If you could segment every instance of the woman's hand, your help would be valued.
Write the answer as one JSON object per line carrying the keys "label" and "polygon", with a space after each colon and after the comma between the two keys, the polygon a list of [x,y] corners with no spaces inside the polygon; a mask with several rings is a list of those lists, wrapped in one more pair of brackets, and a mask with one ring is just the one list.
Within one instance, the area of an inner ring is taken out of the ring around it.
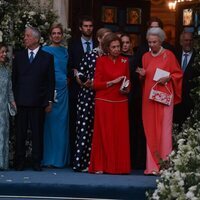
{"label": "woman's hand", "polygon": [[121,76],[111,81],[108,81],[107,83],[107,87],[113,86],[114,85],[118,83],[125,78],[125,76]]}
{"label": "woman's hand", "polygon": [[146,72],[143,68],[137,67],[136,71],[140,76],[144,77],[146,74]]}
{"label": "woman's hand", "polygon": [[14,101],[10,102],[13,106],[15,109],[16,111],[17,108],[16,103],[17,102]]}
{"label": "woman's hand", "polygon": [[113,84],[117,84],[118,83],[125,78],[125,76],[121,76],[113,80],[112,81]]}
{"label": "woman's hand", "polygon": [[159,83],[164,85],[165,84],[167,84],[167,81],[168,83],[171,78],[170,76],[166,76],[168,77],[163,77],[158,80],[158,84]]}
{"label": "woman's hand", "polygon": [[93,86],[93,81],[88,79],[83,85],[84,87],[88,88],[92,88]]}
{"label": "woman's hand", "polygon": [[52,108],[52,102],[49,102],[49,105],[45,107],[45,112],[47,113],[51,112]]}
{"label": "woman's hand", "polygon": [[81,80],[80,80],[78,76],[76,76],[76,80],[79,85],[82,86],[83,86],[83,84]]}

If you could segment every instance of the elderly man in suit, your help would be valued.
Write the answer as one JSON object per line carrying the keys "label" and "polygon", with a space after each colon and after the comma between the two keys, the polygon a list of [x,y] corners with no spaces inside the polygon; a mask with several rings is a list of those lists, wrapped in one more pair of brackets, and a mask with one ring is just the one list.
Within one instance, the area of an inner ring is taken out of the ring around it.
{"label": "elderly man in suit", "polygon": [[82,16],[79,20],[79,31],[80,29],[81,36],[77,38],[73,38],[69,43],[68,49],[69,57],[68,68],[70,81],[69,84],[69,103],[70,121],[70,125],[71,145],[71,155],[72,153],[71,159],[73,156],[73,148],[75,140],[76,132],[76,127],[77,99],[80,87],[76,80],[76,74],[79,69],[79,65],[84,54],[85,53],[91,51],[97,45],[93,38],[93,19],[89,16]]}
{"label": "elderly man in suit", "polygon": [[54,65],[53,56],[48,53],[43,51],[39,46],[40,36],[40,32],[36,28],[32,27],[28,27],[25,29],[24,42],[26,49],[19,52],[15,55],[13,63],[13,72],[12,76],[13,80],[13,89],[18,111],[16,118],[16,170],[20,171],[24,170],[25,162],[25,144],[27,129],[30,128],[32,132],[32,159],[33,169],[36,171],[42,171],[40,163],[42,159],[43,139],[43,134],[44,114],[51,111],[51,105],[53,100],[54,94],[54,87],[55,83],[54,76]]}
{"label": "elderly man in suit", "polygon": [[191,97],[191,90],[195,87],[195,83],[192,80],[200,74],[197,71],[193,66],[194,61],[195,57],[195,50],[193,47],[193,35],[191,32],[187,32],[183,31],[180,36],[180,44],[181,48],[176,52],[178,52],[177,56],[181,67],[183,71],[183,75],[182,94],[182,101],[181,103],[176,105],[174,109],[174,122],[178,124],[179,124],[180,129],[182,124],[190,115],[191,109],[193,108],[194,104],[194,103]]}

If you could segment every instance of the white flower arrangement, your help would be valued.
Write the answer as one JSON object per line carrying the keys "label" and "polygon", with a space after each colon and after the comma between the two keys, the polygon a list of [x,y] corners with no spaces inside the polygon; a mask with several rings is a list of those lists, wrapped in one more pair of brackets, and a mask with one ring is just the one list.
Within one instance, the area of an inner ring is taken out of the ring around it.
{"label": "white flower arrangement", "polygon": [[[41,41],[39,41],[43,44],[48,40],[49,36],[49,29],[52,23],[53,23],[57,20],[57,16],[53,11],[51,8],[51,0],[48,0],[49,4],[44,7],[40,7],[40,3],[39,0],[35,0],[33,5],[29,1],[21,0],[13,0],[11,3],[4,0],[0,0],[0,32],[2,32],[2,35],[0,37],[7,44],[11,46],[15,49],[20,49],[22,48],[24,31],[26,26],[32,26],[36,27],[40,30],[41,34]],[[68,39],[70,36],[70,30],[66,28],[65,33],[65,39]]]}

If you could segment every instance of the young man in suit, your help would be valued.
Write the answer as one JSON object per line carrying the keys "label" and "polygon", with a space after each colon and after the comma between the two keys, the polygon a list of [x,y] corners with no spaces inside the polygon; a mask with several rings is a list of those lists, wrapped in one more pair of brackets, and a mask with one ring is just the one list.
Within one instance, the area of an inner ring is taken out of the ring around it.
{"label": "young man in suit", "polygon": [[73,158],[73,148],[75,140],[76,134],[76,127],[77,99],[79,91],[80,86],[78,84],[76,80],[76,74],[79,69],[79,65],[84,54],[84,53],[88,52],[94,48],[95,46],[96,48],[96,43],[94,39],[93,38],[93,19],[89,16],[82,16],[79,20],[79,28],[81,35],[80,37],[72,39],[69,43],[68,47],[69,59],[68,65],[69,77],[70,81],[69,82],[69,99],[70,125],[70,132],[71,140],[70,138],[71,144],[71,158]]}
{"label": "young man in suit", "polygon": [[195,83],[192,80],[196,77],[200,75],[196,69],[193,66],[194,61],[196,52],[194,48],[193,47],[193,35],[191,32],[187,32],[183,31],[180,36],[180,44],[181,48],[177,50],[178,54],[177,55],[179,63],[183,71],[182,95],[182,101],[181,103],[176,105],[174,109],[174,123],[175,123],[179,124],[179,128],[181,128],[181,126],[186,119],[190,116],[190,113],[194,105],[194,103],[191,96],[191,90],[195,87]]}
{"label": "young man in suit", "polygon": [[16,118],[16,170],[20,171],[24,170],[25,164],[25,155],[26,151],[25,146],[25,142],[27,135],[27,129],[30,128],[32,132],[32,159],[33,169],[36,171],[42,171],[40,163],[42,159],[43,141],[43,134],[44,114],[51,111],[51,105],[53,100],[54,94],[54,87],[55,83],[54,76],[54,65],[53,56],[45,52],[41,49],[39,44],[40,38],[40,32],[36,28],[32,27],[27,27],[25,31],[24,42],[26,49],[19,52],[15,55],[13,63],[13,72],[12,76],[13,82],[13,89],[18,111]]}

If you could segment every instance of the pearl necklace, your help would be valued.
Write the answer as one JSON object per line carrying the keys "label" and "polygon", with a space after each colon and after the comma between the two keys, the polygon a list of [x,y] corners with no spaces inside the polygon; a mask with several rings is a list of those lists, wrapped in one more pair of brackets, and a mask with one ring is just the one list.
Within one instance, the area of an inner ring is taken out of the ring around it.
{"label": "pearl necklace", "polygon": [[150,51],[152,56],[155,57],[159,55],[163,50],[163,49],[162,45],[160,49],[157,53],[152,53],[154,52]]}

